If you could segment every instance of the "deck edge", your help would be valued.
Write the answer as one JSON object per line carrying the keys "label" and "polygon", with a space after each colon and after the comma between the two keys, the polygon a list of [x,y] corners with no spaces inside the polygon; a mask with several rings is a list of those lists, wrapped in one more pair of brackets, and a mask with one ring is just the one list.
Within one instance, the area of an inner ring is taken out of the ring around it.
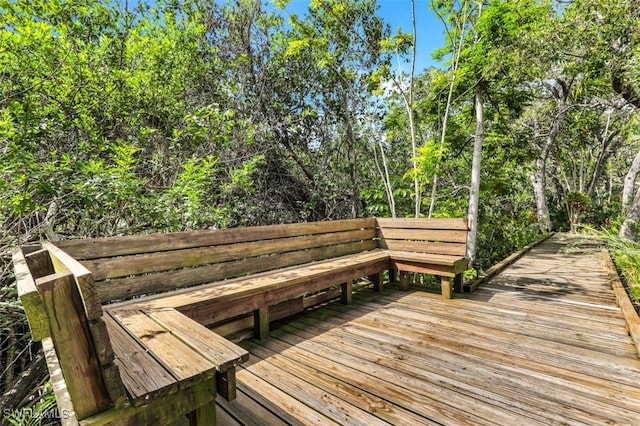
{"label": "deck edge", "polygon": [[639,358],[640,358],[640,318],[631,301],[621,281],[615,265],[607,249],[602,249],[601,253],[613,292],[614,292],[617,304],[620,308],[624,317],[626,325],[626,330],[634,344]]}
{"label": "deck edge", "polygon": [[467,282],[463,286],[464,292],[474,292],[479,286],[487,281],[523,256],[532,249],[556,234],[552,232],[524,247],[520,250],[512,254],[498,263],[492,266],[478,277]]}

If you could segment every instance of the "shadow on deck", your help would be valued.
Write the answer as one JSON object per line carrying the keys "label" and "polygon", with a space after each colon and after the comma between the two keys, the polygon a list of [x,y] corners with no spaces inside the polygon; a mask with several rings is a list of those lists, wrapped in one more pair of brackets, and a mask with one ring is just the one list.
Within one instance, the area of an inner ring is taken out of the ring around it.
{"label": "shadow on deck", "polygon": [[310,424],[475,424],[636,424],[640,414],[640,363],[613,295],[597,245],[585,241],[575,250],[566,236],[555,236],[533,250],[474,292],[444,301],[440,295],[415,287],[404,293],[391,286],[381,295],[366,288],[355,295],[353,306],[331,303],[280,324],[266,342],[248,341],[244,343],[252,357],[237,372],[238,397],[234,402],[218,401],[218,425]]}

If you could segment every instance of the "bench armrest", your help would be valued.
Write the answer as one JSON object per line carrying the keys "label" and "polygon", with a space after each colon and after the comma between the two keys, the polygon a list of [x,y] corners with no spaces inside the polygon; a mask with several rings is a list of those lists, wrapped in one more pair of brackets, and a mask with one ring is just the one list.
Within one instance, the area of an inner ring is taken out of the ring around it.
{"label": "bench armrest", "polygon": [[154,364],[145,366],[152,369],[154,374],[162,373],[161,375],[172,378],[171,383],[162,384],[162,389],[153,390],[155,383],[141,365],[125,353],[116,354],[120,360],[121,368],[127,372],[123,377],[126,387],[131,390],[140,389],[140,396],[133,400],[144,397],[143,403],[167,392],[172,388],[182,387],[186,383],[193,385],[200,383],[213,375],[217,377],[218,392],[224,397],[231,400],[235,398],[235,367],[250,358],[248,352],[200,324],[171,308],[151,308],[147,309],[111,309],[108,314],[115,320],[110,327],[119,327],[119,330],[110,329],[110,334],[114,335],[118,334],[131,336],[134,340],[129,346],[140,345],[144,351],[150,355]]}

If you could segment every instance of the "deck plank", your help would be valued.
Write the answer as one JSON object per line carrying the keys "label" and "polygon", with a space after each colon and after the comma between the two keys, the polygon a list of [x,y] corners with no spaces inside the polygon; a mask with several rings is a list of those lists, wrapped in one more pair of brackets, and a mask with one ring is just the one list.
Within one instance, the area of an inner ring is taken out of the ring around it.
{"label": "deck plank", "polygon": [[[282,418],[254,400],[246,393],[238,388],[236,400],[230,401],[220,397],[217,398],[218,411],[226,414],[226,418],[231,419],[237,424],[241,425],[246,424],[252,425],[255,424],[267,424],[271,426],[286,426],[287,424]],[[232,420],[227,420],[230,424]]]}
{"label": "deck plank", "polygon": [[[520,423],[527,424],[557,422],[567,418],[571,418],[588,422],[603,422],[607,418],[602,416],[587,415],[573,406],[567,407],[563,413],[558,413],[552,397],[556,399],[567,398],[562,392],[552,391],[552,395],[547,391],[543,392],[529,387],[530,380],[526,376],[502,377],[500,370],[495,368],[469,368],[467,362],[455,363],[455,354],[448,354],[444,357],[433,356],[429,351],[411,350],[407,345],[411,342],[406,339],[394,337],[399,334],[391,330],[387,333],[376,332],[347,334],[331,344],[340,343],[352,353],[364,359],[376,360],[381,364],[400,372],[468,396],[477,400],[475,408],[483,404],[497,408],[507,413],[512,420],[520,419]],[[391,344],[384,357],[379,357],[380,347],[384,343]],[[295,334],[301,337],[305,336],[305,331],[298,330]]]}
{"label": "deck plank", "polygon": [[[443,300],[440,295],[426,288],[412,287],[409,292],[398,292],[396,287],[388,284],[381,294],[368,289],[355,292],[351,306],[331,303],[284,322],[272,331],[272,337],[264,342],[246,342],[252,361],[238,373],[239,400],[223,406],[228,411],[241,425],[261,424],[260,420],[247,415],[253,406],[290,424],[336,423],[349,424],[497,424],[635,424],[640,416],[640,361],[627,331],[595,243],[569,249],[575,241],[561,234],[542,243],[472,294],[457,295],[451,300]],[[303,420],[306,411],[311,414],[312,421]]]}
{"label": "deck plank", "polygon": [[[271,363],[294,373],[299,377],[303,378],[307,382],[306,386],[315,386],[327,393],[341,398],[345,401],[369,413],[367,420],[375,421],[374,415],[385,421],[392,423],[401,418],[408,422],[424,423],[424,418],[398,405],[383,399],[372,393],[353,385],[347,381],[341,380],[317,368],[310,367],[299,362],[295,359],[282,354],[277,351],[277,347],[256,346],[252,348],[252,353],[260,356],[262,360]],[[277,346],[277,342],[272,343]]]}
{"label": "deck plank", "polygon": [[[546,389],[555,390],[559,387],[571,395],[582,392],[596,398],[600,397],[603,390],[607,390],[607,395],[616,394],[616,399],[607,402],[615,406],[640,410],[640,390],[631,386],[618,386],[605,380],[590,381],[588,376],[554,366],[547,366],[538,362],[525,363],[507,354],[496,352],[492,353],[482,348],[471,348],[460,343],[454,335],[448,343],[446,338],[424,338],[432,331],[428,329],[419,330],[409,321],[399,321],[396,325],[390,324],[388,318],[380,317],[374,313],[368,315],[374,319],[369,321],[362,319],[340,331],[359,340],[358,346],[371,344],[380,346],[384,343],[394,343],[394,346],[385,346],[385,353],[396,346],[405,351],[396,356],[409,357],[408,353],[427,354],[423,364],[417,364],[417,368],[428,368],[435,364],[435,374],[442,374],[451,369],[450,374],[463,375],[469,374],[468,380],[472,380],[477,384],[492,383],[492,390],[495,390],[495,382],[483,371],[487,370],[501,378],[501,383],[510,383],[517,389],[534,379],[541,382],[540,388],[545,389],[544,398],[548,397]],[[339,327],[339,318],[336,324],[326,320],[321,323],[330,329]],[[534,395],[526,394],[524,400],[533,400]],[[509,370],[510,374],[505,375],[503,370]],[[534,406],[539,407],[544,405],[539,402]],[[584,386],[590,382],[595,386]],[[537,367],[529,369],[533,365]]]}
{"label": "deck plank", "polygon": [[[495,420],[491,420],[492,416],[484,418],[473,413],[462,410],[452,410],[449,401],[456,403],[458,396],[447,401],[440,401],[441,394],[440,389],[421,382],[411,377],[405,376],[367,360],[357,359],[345,352],[335,351],[324,345],[315,344],[305,339],[288,333],[281,336],[286,339],[278,343],[276,338],[271,340],[264,345],[282,352],[286,350],[289,356],[310,367],[330,372],[337,379],[347,381],[355,386],[365,389],[370,389],[384,399],[406,408],[418,414],[430,423],[469,424],[495,424]],[[397,422],[403,420],[398,417]]]}
{"label": "deck plank", "polygon": [[[245,393],[262,405],[269,405],[271,410],[288,424],[311,425],[324,425],[339,424],[318,412],[313,406],[309,406],[300,401],[294,396],[288,394],[277,387],[267,382],[253,372],[246,368],[240,368],[237,373],[238,385],[241,391]],[[260,420],[256,425],[264,424]]]}

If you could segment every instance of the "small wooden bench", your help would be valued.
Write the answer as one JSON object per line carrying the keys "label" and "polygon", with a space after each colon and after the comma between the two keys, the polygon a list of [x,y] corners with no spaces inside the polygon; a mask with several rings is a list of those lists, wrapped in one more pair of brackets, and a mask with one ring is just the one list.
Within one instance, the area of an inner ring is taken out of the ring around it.
{"label": "small wooden bench", "polygon": [[[382,289],[382,272],[389,269],[391,279],[400,271],[400,288],[408,289],[408,272],[433,274],[441,277],[443,298],[451,298],[451,281],[460,292],[465,262],[467,219],[379,219],[369,218],[337,221],[67,241],[42,244],[42,248],[32,251],[15,250],[14,261],[19,290],[35,340],[44,339],[45,347],[56,349],[49,365],[53,377],[58,364],[62,374],[54,383],[67,388],[80,424],[101,424],[117,415],[120,423],[137,424],[165,423],[178,416],[189,414],[193,424],[214,424],[215,392],[232,399],[235,393],[235,367],[248,358],[246,352],[208,328],[233,320],[249,319],[258,338],[268,338],[270,321],[303,310],[325,290],[336,287],[344,303],[350,303],[353,281],[368,276],[378,291]],[[105,384],[86,404],[77,390],[91,381]],[[92,354],[91,346],[97,360],[89,375],[78,365],[76,353]],[[79,323],[86,323],[85,333],[73,333]],[[64,393],[55,392],[60,406]],[[67,335],[59,337],[58,323]],[[80,384],[74,382],[76,376],[81,377]]]}
{"label": "small wooden bench", "polygon": [[444,298],[449,299],[453,290],[457,292],[462,292],[463,277],[462,273],[467,269],[468,261],[466,257],[466,245],[468,230],[468,223],[466,219],[420,219],[403,218],[399,219],[377,219],[380,238],[379,246],[390,254],[391,270],[400,270],[400,288],[407,290],[409,285],[408,273],[412,272],[439,276],[441,280],[441,290]]}

